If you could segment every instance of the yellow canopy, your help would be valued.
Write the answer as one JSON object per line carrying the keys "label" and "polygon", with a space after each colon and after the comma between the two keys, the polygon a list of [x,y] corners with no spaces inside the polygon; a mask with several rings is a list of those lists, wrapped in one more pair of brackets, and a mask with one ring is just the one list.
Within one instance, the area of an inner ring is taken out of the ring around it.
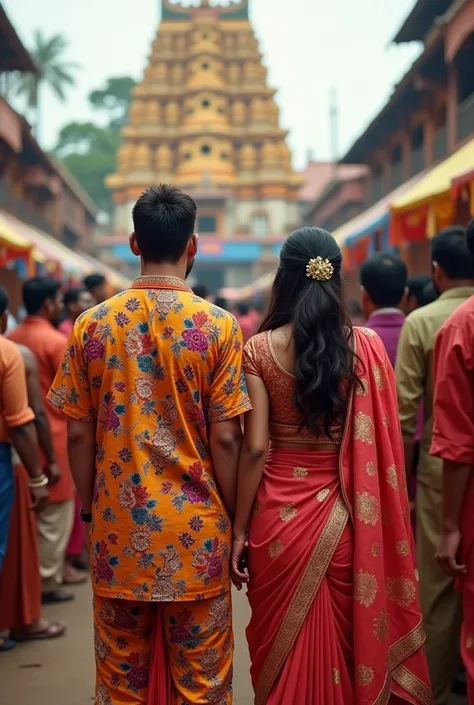
{"label": "yellow canopy", "polygon": [[470,141],[442,162],[433,168],[405,194],[391,204],[391,209],[394,213],[407,210],[412,210],[418,206],[423,205],[441,196],[450,193],[453,179],[474,167],[474,138]]}
{"label": "yellow canopy", "polygon": [[0,212],[0,244],[17,251],[27,251],[31,249],[31,243],[13,230],[6,221],[6,220],[2,218]]}

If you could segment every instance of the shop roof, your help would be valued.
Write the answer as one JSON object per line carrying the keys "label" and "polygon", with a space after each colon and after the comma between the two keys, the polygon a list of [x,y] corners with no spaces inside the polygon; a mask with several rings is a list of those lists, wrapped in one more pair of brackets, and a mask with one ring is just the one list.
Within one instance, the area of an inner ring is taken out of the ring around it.
{"label": "shop roof", "polygon": [[15,29],[9,19],[1,3],[0,4],[0,70],[5,71],[13,71],[30,72],[39,76],[41,72],[20,39]]}

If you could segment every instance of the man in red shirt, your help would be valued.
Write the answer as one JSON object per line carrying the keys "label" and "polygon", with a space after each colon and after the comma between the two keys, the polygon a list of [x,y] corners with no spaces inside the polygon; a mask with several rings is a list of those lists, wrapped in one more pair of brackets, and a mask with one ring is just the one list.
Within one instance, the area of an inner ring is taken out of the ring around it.
{"label": "man in red shirt", "polygon": [[[44,602],[57,602],[73,599],[73,595],[60,589],[63,579],[65,555],[74,519],[74,488],[67,457],[67,422],[61,412],[48,404],[47,413],[58,467],[49,468],[50,489],[48,505],[37,515],[40,567]],[[63,334],[54,328],[53,322],[57,319],[62,309],[62,296],[59,283],[53,279],[39,277],[26,281],[23,288],[23,301],[28,315],[23,322],[8,335],[11,340],[30,349],[35,356],[38,364],[41,391],[45,399],[67,347],[67,340]],[[68,582],[72,582],[70,575]]]}
{"label": "man in red shirt", "polygon": [[[442,532],[437,554],[438,563],[448,575],[456,579],[463,596],[463,626],[461,638],[461,650],[467,673],[469,704],[474,705],[474,524],[472,516],[474,505],[474,378],[474,296],[472,296],[455,311],[438,332],[435,349],[435,387],[433,413],[433,429],[431,454],[443,459],[443,485]],[[470,252],[474,258],[474,219],[467,229],[467,239]]]}

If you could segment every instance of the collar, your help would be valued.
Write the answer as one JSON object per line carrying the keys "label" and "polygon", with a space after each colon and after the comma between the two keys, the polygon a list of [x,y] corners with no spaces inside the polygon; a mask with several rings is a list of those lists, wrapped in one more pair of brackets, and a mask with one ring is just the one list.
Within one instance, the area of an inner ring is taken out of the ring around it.
{"label": "collar", "polygon": [[50,328],[55,329],[52,323],[46,319],[41,316],[33,315],[28,315],[23,321],[24,324],[31,324],[43,326]]}
{"label": "collar", "polygon": [[387,307],[383,308],[380,308],[375,311],[369,316],[369,320],[379,315],[387,315],[387,314],[391,315],[396,314],[405,317],[405,314],[400,309],[393,307]]}
{"label": "collar", "polygon": [[462,299],[466,299],[470,297],[474,294],[474,286],[461,286],[452,288],[444,292],[439,296],[438,300],[452,299],[457,298]]}
{"label": "collar", "polygon": [[130,288],[133,289],[165,289],[181,291],[192,293],[192,290],[186,282],[179,277],[167,276],[155,276],[140,276],[134,280]]}

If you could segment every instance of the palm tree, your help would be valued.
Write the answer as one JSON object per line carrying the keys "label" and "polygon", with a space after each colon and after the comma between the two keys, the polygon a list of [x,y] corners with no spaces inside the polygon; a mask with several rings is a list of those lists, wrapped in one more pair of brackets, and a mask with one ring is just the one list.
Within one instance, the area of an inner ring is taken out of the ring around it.
{"label": "palm tree", "polygon": [[62,34],[55,34],[49,38],[44,36],[41,30],[36,30],[34,37],[34,45],[31,54],[40,72],[39,78],[33,74],[25,73],[20,76],[17,91],[19,95],[25,96],[28,108],[36,111],[36,134],[38,138],[40,117],[40,90],[42,86],[47,86],[63,102],[65,101],[67,89],[75,85],[74,71],[79,67],[78,63],[63,60],[63,56],[70,44]]}

